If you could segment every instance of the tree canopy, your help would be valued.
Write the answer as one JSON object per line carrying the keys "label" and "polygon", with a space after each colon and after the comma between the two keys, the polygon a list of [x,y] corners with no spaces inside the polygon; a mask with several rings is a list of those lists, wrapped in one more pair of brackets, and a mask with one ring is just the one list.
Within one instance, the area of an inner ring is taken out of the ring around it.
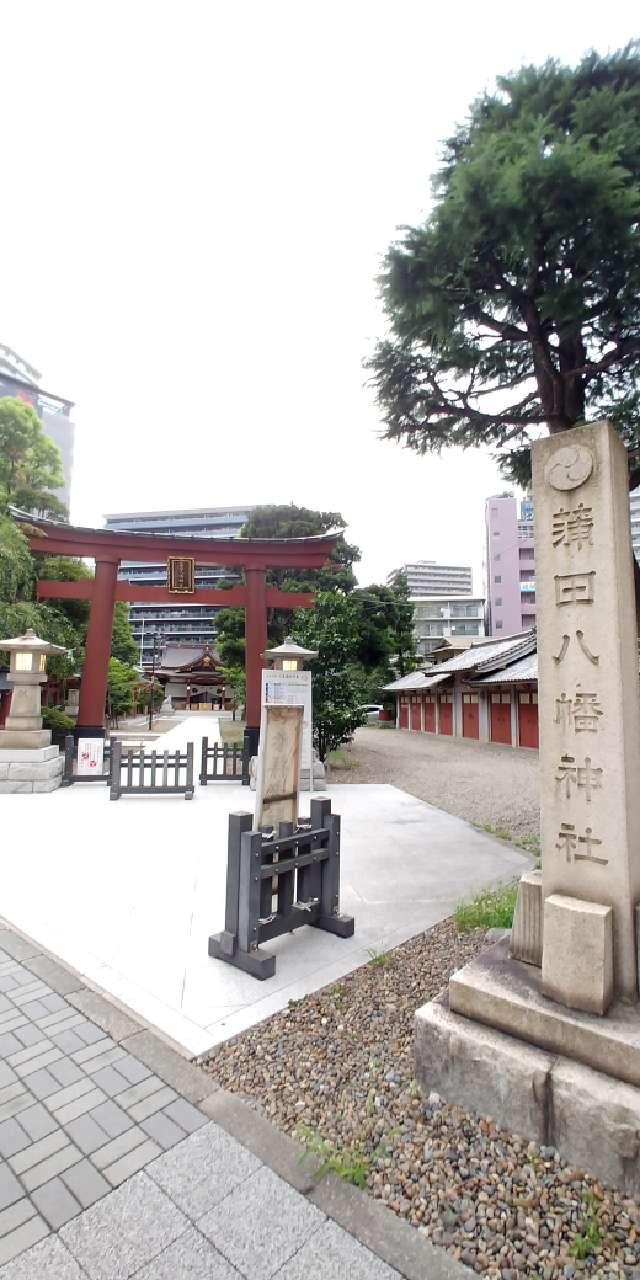
{"label": "tree canopy", "polygon": [[354,590],[351,598],[358,613],[358,621],[355,644],[355,659],[365,670],[380,669],[383,673],[382,684],[389,681],[394,677],[390,662],[393,657],[397,668],[396,675],[403,675],[413,669],[415,648],[413,629],[413,606],[409,603],[406,580],[403,575],[398,575],[397,581],[390,585],[375,584]]}
{"label": "tree canopy", "polygon": [[[433,179],[434,210],[424,225],[407,227],[387,255],[380,283],[391,330],[368,361],[388,436],[422,453],[448,446],[496,445],[504,474],[523,483],[528,478],[530,431],[545,424],[552,433],[604,415],[615,421],[632,452],[640,445],[640,80],[640,44],[636,43],[606,57],[591,53],[574,69],[552,61],[499,78],[496,91],[473,102],[468,118],[445,143],[442,166]],[[631,486],[640,482],[640,470],[632,471]]]}
{"label": "tree canopy", "polygon": [[111,650],[112,657],[132,666],[136,666],[140,660],[140,653],[131,628],[128,605],[122,601],[116,601],[113,613],[113,624]]}
{"label": "tree canopy", "polygon": [[350,739],[355,729],[365,721],[366,715],[360,707],[363,700],[361,682],[352,665],[355,649],[359,614],[351,596],[339,592],[318,593],[313,610],[296,610],[292,632],[294,639],[308,648],[317,650],[319,657],[311,662],[314,738],[320,759],[324,761],[328,752]]}
{"label": "tree canopy", "polygon": [[[3,511],[0,503],[0,638],[23,634],[30,627],[43,638],[53,643],[63,645],[68,653],[48,658],[47,669],[53,675],[67,677],[81,670],[84,662],[84,648],[89,615],[89,603],[85,601],[63,600],[39,603],[35,596],[35,584],[38,579],[56,579],[64,581],[77,581],[93,578],[93,571],[80,560],[63,556],[32,557],[23,529]],[[112,641],[112,655],[122,666],[138,662],[138,651],[129,622],[127,604],[115,602]],[[0,663],[6,663],[7,655],[0,651]],[[134,670],[133,679],[138,677]]]}
{"label": "tree canopy", "polygon": [[56,444],[45,435],[37,414],[31,405],[16,397],[1,397],[0,402],[0,506],[12,505],[26,511],[48,516],[61,516],[66,514],[65,507],[53,491],[65,484],[60,452]]}
{"label": "tree canopy", "polygon": [[359,548],[347,542],[344,536],[347,523],[340,513],[316,511],[290,504],[286,505],[257,506],[251,513],[241,532],[241,536],[247,538],[290,538],[315,536],[332,531],[339,531],[335,548],[326,565],[319,569],[304,569],[297,571],[289,568],[268,570],[268,581],[284,590],[337,590],[350,591],[357,584],[352,565],[362,557]]}
{"label": "tree canopy", "polygon": [[121,715],[125,715],[132,709],[134,697],[134,687],[137,677],[137,673],[132,667],[112,656],[109,661],[108,674],[107,705],[109,717],[116,723]]}

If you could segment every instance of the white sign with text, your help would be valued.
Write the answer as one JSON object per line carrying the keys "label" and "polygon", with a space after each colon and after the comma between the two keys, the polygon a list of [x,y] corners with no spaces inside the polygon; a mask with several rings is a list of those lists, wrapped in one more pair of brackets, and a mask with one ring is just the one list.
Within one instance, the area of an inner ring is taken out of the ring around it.
{"label": "white sign with text", "polygon": [[92,737],[90,738],[78,738],[78,757],[77,770],[78,774],[99,776],[102,772],[103,766],[104,738]]}
{"label": "white sign with text", "polygon": [[311,671],[296,671],[262,670],[262,705],[301,705],[303,709],[303,727],[301,769],[311,771],[312,763],[312,712],[311,689]]}

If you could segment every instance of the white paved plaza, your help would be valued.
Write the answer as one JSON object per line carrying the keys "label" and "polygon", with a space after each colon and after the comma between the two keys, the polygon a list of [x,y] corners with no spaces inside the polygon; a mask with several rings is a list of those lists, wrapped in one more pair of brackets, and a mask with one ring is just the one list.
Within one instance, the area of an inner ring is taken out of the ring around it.
{"label": "white paved plaza", "polygon": [[[106,785],[76,785],[48,795],[5,795],[0,798],[0,836],[2,852],[1,916],[82,973],[91,983],[124,1003],[193,1056],[367,961],[369,948],[381,950],[395,945],[450,914],[457,901],[482,886],[518,875],[530,864],[529,856],[494,840],[456,818],[388,785],[340,785],[329,789],[333,810],[342,816],[341,909],[356,916],[355,936],[343,940],[313,928],[301,929],[266,945],[277,955],[277,974],[264,983],[207,955],[207,937],[223,928],[228,813],[253,808],[254,793],[233,782],[197,787],[195,798],[130,796],[111,803]],[[191,715],[156,744],[158,749],[194,739],[197,764],[202,734],[213,737],[216,728],[208,718]],[[302,794],[302,812],[308,812],[308,795]]]}

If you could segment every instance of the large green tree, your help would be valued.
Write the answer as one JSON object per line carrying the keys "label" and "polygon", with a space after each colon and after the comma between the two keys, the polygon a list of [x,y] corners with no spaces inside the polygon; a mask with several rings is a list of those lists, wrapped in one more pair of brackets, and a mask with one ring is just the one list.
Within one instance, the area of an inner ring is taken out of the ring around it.
{"label": "large green tree", "polygon": [[[550,61],[540,67],[529,66],[498,80],[497,92],[482,96],[445,144],[442,166],[433,178],[433,210],[425,224],[406,228],[389,250],[381,278],[390,331],[369,361],[388,436],[420,452],[438,451],[445,445],[497,445],[503,472],[521,483],[528,477],[530,432],[545,425],[554,433],[603,415],[615,420],[633,455],[640,443],[640,46],[635,42],[623,50],[604,57],[592,52],[574,69]],[[631,472],[631,486],[640,483],[637,461]]]}
{"label": "large green tree", "polygon": [[[288,538],[317,536],[333,530],[338,532],[335,549],[326,565],[318,569],[309,568],[297,571],[291,568],[269,569],[267,575],[268,583],[284,591],[326,591],[331,590],[352,591],[357,584],[352,565],[360,559],[360,548],[347,542],[343,534],[348,524],[338,512],[323,512],[290,504],[257,506],[251,513],[241,532],[242,538]],[[244,609],[222,609],[216,616],[217,639],[216,647],[224,663],[230,666],[244,665],[245,655],[244,630]],[[282,642],[291,627],[291,611],[280,608],[268,610],[268,643],[273,646]],[[220,586],[233,586],[238,579],[231,578],[227,581],[221,581]]]}
{"label": "large green tree", "polygon": [[31,598],[35,573],[33,562],[26,537],[16,523],[7,516],[2,514],[0,508],[0,602],[13,605],[17,600]]}
{"label": "large green tree", "polygon": [[320,760],[324,761],[328,752],[350,739],[355,729],[365,721],[366,716],[361,709],[363,690],[359,671],[353,665],[356,648],[359,612],[350,595],[339,592],[322,592],[317,595],[313,610],[298,610],[294,616],[293,637],[306,647],[318,651],[318,658],[311,662],[314,738]]}
{"label": "large green tree", "polygon": [[64,484],[64,476],[60,452],[56,444],[45,435],[36,412],[31,405],[16,397],[1,397],[0,402],[0,507],[11,505],[27,511],[48,516],[62,516],[66,514],[64,505],[53,491]]}
{"label": "large green tree", "polygon": [[384,585],[375,584],[355,590],[351,597],[358,613],[358,621],[355,651],[355,659],[368,672],[379,669],[383,674],[385,682],[392,678],[394,670],[396,674],[403,675],[414,668],[415,644],[413,630],[413,608],[409,601],[406,578],[400,573],[392,584]]}
{"label": "large green tree", "polygon": [[112,657],[132,666],[139,664],[140,656],[138,646],[134,638],[133,631],[129,619],[129,610],[126,602],[118,601],[114,604],[111,650]]}
{"label": "large green tree", "polygon": [[107,711],[110,719],[117,725],[120,716],[128,714],[133,707],[134,695],[134,687],[138,678],[138,674],[134,668],[112,656],[109,661],[107,696]]}

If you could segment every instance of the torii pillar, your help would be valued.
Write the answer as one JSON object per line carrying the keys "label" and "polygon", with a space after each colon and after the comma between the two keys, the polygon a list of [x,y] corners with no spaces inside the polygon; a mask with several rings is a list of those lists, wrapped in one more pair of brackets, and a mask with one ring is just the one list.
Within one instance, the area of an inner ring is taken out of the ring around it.
{"label": "torii pillar", "polygon": [[111,648],[114,606],[116,598],[118,564],[115,560],[96,560],[89,621],[85,646],[85,659],[81,682],[77,726],[80,731],[77,736],[89,737],[103,736],[108,677],[108,667]]}

